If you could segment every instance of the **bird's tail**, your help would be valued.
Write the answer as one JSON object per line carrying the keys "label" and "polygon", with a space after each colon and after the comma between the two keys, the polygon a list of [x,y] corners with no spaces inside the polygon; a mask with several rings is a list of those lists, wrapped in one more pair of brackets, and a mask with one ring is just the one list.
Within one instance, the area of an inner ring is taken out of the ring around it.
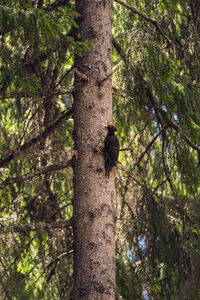
{"label": "bird's tail", "polygon": [[109,159],[107,159],[105,163],[105,176],[109,178],[109,176],[111,169],[111,165]]}

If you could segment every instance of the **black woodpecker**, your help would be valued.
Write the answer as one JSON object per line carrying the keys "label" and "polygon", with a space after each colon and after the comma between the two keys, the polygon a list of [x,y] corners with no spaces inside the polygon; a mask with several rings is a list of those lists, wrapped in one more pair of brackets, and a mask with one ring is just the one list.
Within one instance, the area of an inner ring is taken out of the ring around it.
{"label": "black woodpecker", "polygon": [[116,166],[118,161],[119,151],[119,142],[118,138],[115,134],[116,129],[117,130],[116,126],[112,124],[109,124],[105,126],[107,128],[108,132],[108,133],[104,141],[104,149],[105,167],[105,176],[109,177],[110,172],[114,166]]}

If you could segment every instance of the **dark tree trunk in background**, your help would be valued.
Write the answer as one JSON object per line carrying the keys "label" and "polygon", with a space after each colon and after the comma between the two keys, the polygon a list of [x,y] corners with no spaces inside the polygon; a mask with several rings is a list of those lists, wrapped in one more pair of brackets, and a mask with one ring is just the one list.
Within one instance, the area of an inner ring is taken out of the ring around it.
{"label": "dark tree trunk in background", "polygon": [[114,176],[113,171],[109,179],[105,177],[104,162],[102,153],[95,153],[93,148],[97,145],[100,138],[104,139],[106,133],[101,125],[112,121],[112,89],[111,76],[112,46],[111,23],[112,13],[111,4],[111,0],[102,1],[96,0],[76,0],[76,10],[80,15],[78,22],[79,26],[77,36],[78,40],[93,43],[89,51],[84,53],[82,57],[76,57],[75,66],[79,72],[87,76],[90,80],[86,81],[80,76],[76,75],[74,98],[74,141],[76,153],[73,160],[74,170],[74,282],[73,299],[90,300],[99,299],[104,300],[115,299],[115,193]]}

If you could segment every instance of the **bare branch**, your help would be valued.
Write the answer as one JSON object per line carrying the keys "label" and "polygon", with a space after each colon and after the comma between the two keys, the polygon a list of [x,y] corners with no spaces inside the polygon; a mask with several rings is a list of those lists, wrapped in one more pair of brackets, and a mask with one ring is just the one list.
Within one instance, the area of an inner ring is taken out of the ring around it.
{"label": "bare branch", "polygon": [[153,194],[155,194],[159,188],[167,182],[167,179],[165,179],[155,187],[153,191]]}
{"label": "bare branch", "polygon": [[47,174],[48,173],[66,168],[71,166],[71,160],[69,160],[69,161],[58,164],[47,166],[41,169],[25,174],[19,177],[14,177],[8,178],[2,182],[0,184],[0,189],[2,189],[9,185],[16,183],[24,182],[35,177],[37,177],[43,174]]}
{"label": "bare branch", "polygon": [[124,62],[126,65],[127,61],[126,55],[124,51],[121,47],[121,46],[117,40],[112,36],[112,41],[113,45]]}
{"label": "bare branch", "polygon": [[55,87],[59,86],[60,84],[64,79],[66,77],[71,73],[72,73],[72,71],[74,67],[73,65],[68,71],[67,69],[67,72],[62,76],[58,82]]}
{"label": "bare branch", "polygon": [[123,148],[118,151],[131,151],[132,153],[133,149],[131,148]]}
{"label": "bare branch", "polygon": [[149,17],[144,14],[140,11],[133,7],[125,3],[120,0],[113,0],[116,2],[127,8],[133,12],[133,13],[138,15],[148,22],[149,22],[154,25],[156,29],[164,38],[167,42],[168,45],[172,45],[172,42],[163,31],[162,28],[161,28],[156,20]]}
{"label": "bare branch", "polygon": [[113,74],[113,72],[111,72],[111,73],[100,81],[98,82],[98,86],[101,87],[104,82],[110,78]]}
{"label": "bare branch", "polygon": [[74,68],[73,71],[82,79],[86,81],[89,81],[89,77],[77,70],[77,68]]}

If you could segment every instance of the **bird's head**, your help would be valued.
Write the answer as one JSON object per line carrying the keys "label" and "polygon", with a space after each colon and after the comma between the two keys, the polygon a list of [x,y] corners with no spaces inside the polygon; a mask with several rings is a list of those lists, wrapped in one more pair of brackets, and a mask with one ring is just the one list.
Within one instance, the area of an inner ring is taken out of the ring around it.
{"label": "bird's head", "polygon": [[117,131],[117,129],[115,125],[111,124],[104,125],[105,128],[107,128],[109,134],[114,134],[115,131]]}

